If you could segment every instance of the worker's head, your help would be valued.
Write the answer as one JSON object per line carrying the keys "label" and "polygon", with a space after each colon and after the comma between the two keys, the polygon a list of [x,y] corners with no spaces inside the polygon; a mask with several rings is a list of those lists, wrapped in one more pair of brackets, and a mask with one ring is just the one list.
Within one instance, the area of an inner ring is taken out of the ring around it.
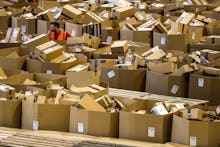
{"label": "worker's head", "polygon": [[55,33],[59,32],[59,30],[60,26],[58,22],[51,22],[50,25],[50,30],[53,32],[57,32]]}

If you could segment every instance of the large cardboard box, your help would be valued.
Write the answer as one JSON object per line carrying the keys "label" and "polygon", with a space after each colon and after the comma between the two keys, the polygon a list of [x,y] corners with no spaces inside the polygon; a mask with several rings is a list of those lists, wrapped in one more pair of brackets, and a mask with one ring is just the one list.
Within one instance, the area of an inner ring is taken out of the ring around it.
{"label": "large cardboard box", "polygon": [[[119,114],[119,138],[124,138],[128,139],[144,141],[151,142],[164,143],[170,141],[171,135],[172,118],[172,114],[162,115],[157,115],[153,114],[150,112],[152,107],[153,107],[155,102],[153,101],[140,100],[136,102],[127,107],[126,111],[121,111]],[[131,112],[136,110],[146,110],[146,114],[140,114]]]}
{"label": "large cardboard box", "polygon": [[1,49],[0,52],[0,66],[5,69],[11,69],[13,70],[22,69],[25,63],[25,62],[27,55],[24,55],[19,52],[19,48],[18,47],[14,47],[14,48]]}
{"label": "large cardboard box", "polygon": [[66,70],[78,64],[83,64],[87,63],[87,57],[84,55],[80,54],[76,54],[76,56],[78,59],[76,61],[64,63],[56,63],[44,62],[33,59],[27,58],[27,70],[30,72],[47,73],[60,74],[64,74]]}
{"label": "large cardboard box", "polygon": [[38,35],[43,34],[47,34],[49,29],[50,23],[49,21],[41,20],[38,19],[37,22],[37,34],[40,34]]}
{"label": "large cardboard box", "polygon": [[114,41],[119,39],[119,30],[120,32],[119,28],[115,28],[109,27],[110,28],[106,27],[108,28],[102,28],[101,32],[102,30],[102,37],[101,37],[103,42],[106,42],[111,43],[111,41]]}
{"label": "large cardboard box", "polygon": [[0,16],[0,21],[1,19],[0,23],[0,27],[1,25],[0,30],[1,31],[3,32],[6,33],[8,28],[10,27],[11,23],[11,16],[9,15],[7,16]]}
{"label": "large cardboard box", "polygon": [[35,130],[48,130],[59,131],[68,132],[69,130],[70,107],[70,105],[66,104],[40,104],[28,102],[23,100],[22,103],[22,129]]}
{"label": "large cardboard box", "polygon": [[144,69],[138,69],[130,70],[120,69],[112,67],[102,67],[101,70],[101,82],[104,82],[109,83],[109,87],[123,89],[138,91],[144,91],[145,89],[145,80],[146,70]]}
{"label": "large cardboard box", "polygon": [[187,77],[181,76],[176,76],[164,74],[159,73],[150,71],[147,71],[146,74],[146,92],[152,93],[155,94],[165,95],[172,96],[183,97],[187,97],[188,95],[188,86]]}
{"label": "large cardboard box", "polygon": [[188,52],[188,45],[190,42],[189,36],[188,34],[170,35],[154,32],[153,35],[153,46],[159,46],[159,48],[167,50],[177,50],[181,51]]}
{"label": "large cardboard box", "polygon": [[212,122],[207,121],[207,122],[204,121],[188,120],[179,116],[180,115],[174,114],[173,119],[172,130],[172,134],[171,141],[175,143],[183,144],[191,146],[208,147],[218,147],[220,144],[220,137],[218,134],[220,130],[220,122],[216,122],[212,121]]}
{"label": "large cardboard box", "polygon": [[36,34],[37,30],[36,32],[36,23],[37,25],[36,19],[27,19],[19,18],[17,24],[18,22],[18,27],[20,27],[23,33],[28,34]]}
{"label": "large cardboard box", "polygon": [[196,72],[190,75],[189,86],[189,95],[187,95],[191,98],[199,99],[208,100],[210,105],[215,105],[220,103],[220,92],[218,88],[218,87],[220,83],[220,79],[219,77],[215,77],[205,76],[200,72]]}
{"label": "large cardboard box", "polygon": [[137,42],[148,43],[152,46],[153,41],[153,37],[152,37],[153,35],[152,31],[141,31],[125,30],[120,30],[120,39],[123,40],[133,41]]}
{"label": "large cardboard box", "polygon": [[22,102],[21,104],[22,100],[20,99],[12,99],[14,100],[10,100],[4,101],[0,100],[0,126],[2,127],[19,128],[21,127],[21,116]]}
{"label": "large cardboard box", "polygon": [[10,85],[16,88],[16,91],[19,92],[20,90],[25,91],[26,87],[29,86],[33,86],[41,88],[47,88],[45,87],[49,84],[60,84],[61,86],[65,86],[66,84],[66,77],[63,75],[53,74],[35,73],[21,73],[23,74],[18,74],[10,77],[4,80],[2,80],[2,82]]}
{"label": "large cardboard box", "polygon": [[117,112],[115,113],[102,112],[94,111],[90,111],[73,107],[71,107],[70,116],[70,132],[85,134],[98,136],[109,137],[118,137],[118,127],[119,121],[118,123],[119,115]]}

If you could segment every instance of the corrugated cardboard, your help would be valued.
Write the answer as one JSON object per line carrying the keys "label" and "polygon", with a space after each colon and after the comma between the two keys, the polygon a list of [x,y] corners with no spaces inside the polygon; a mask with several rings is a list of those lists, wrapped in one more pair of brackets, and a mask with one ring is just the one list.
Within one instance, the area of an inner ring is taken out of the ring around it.
{"label": "corrugated cardboard", "polygon": [[22,107],[21,102],[23,100],[19,99],[15,99],[13,100],[1,101],[0,99],[0,126],[5,127],[16,128],[20,128],[21,126],[21,111]]}
{"label": "corrugated cardboard", "polygon": [[127,6],[123,7],[120,7],[116,9],[113,9],[113,17],[114,17],[120,20],[123,20],[127,17],[133,16],[134,14],[135,9],[134,8],[133,6]]}
{"label": "corrugated cardboard", "polygon": [[147,71],[146,78],[146,92],[152,93],[154,94],[167,95],[172,96],[187,97],[188,91],[188,83],[186,77],[182,76],[175,76],[158,73],[150,71]]}
{"label": "corrugated cardboard", "polygon": [[119,121],[118,123],[119,118],[119,114],[117,113],[109,113],[105,112],[89,111],[85,110],[72,107],[71,106],[70,117],[70,132],[84,134],[99,136],[108,137],[118,137],[118,127]]}
{"label": "corrugated cardboard", "polygon": [[205,76],[201,74],[203,73],[197,72],[190,75],[189,86],[189,93],[188,97],[198,99],[208,100],[210,105],[215,105],[219,103],[220,103],[220,98],[219,100],[220,92],[218,89],[218,86],[220,82],[220,81],[219,77],[215,77]]}
{"label": "corrugated cardboard", "polygon": [[35,34],[37,32],[36,29],[36,22],[37,24],[36,19],[27,19],[19,18],[17,24],[18,22],[18,27],[21,28],[21,31],[26,34]]}
{"label": "corrugated cardboard", "polygon": [[111,48],[111,52],[114,54],[122,54],[126,53],[126,52],[128,48],[128,41],[116,41],[112,43]]}
{"label": "corrugated cardboard", "polygon": [[[170,141],[171,134],[172,114],[164,115],[159,115],[151,114],[150,109],[154,106],[154,102],[143,101],[141,100],[135,103],[134,103],[129,106],[128,107],[126,111],[121,111],[119,117],[119,137],[122,138],[137,140],[152,142],[164,143],[168,141]],[[141,114],[131,113],[132,110],[147,110],[146,114]]]}
{"label": "corrugated cardboard", "polygon": [[220,130],[220,123],[218,122],[209,122],[190,120],[184,119],[177,115],[174,115],[173,118],[172,130],[172,134],[171,141],[175,143],[178,143],[193,146],[197,146],[206,147],[210,146],[215,147],[219,146],[220,142],[219,141],[219,135],[217,135]]}
{"label": "corrugated cardboard", "polygon": [[125,89],[129,90],[140,91],[144,91],[145,87],[145,78],[146,70],[140,69],[131,70],[127,70],[119,69],[111,67],[102,67],[101,70],[101,81],[104,82],[109,83],[109,86],[113,88]]}
{"label": "corrugated cardboard", "polygon": [[33,48],[41,44],[49,41],[49,39],[47,35],[48,34],[41,34],[37,36],[25,42],[24,41],[22,45],[25,47],[33,47]]}
{"label": "corrugated cardboard", "polygon": [[22,101],[22,129],[35,130],[47,130],[60,131],[67,132],[69,129],[70,106],[71,105],[65,104],[39,104]]}
{"label": "corrugated cardboard", "polygon": [[82,12],[71,5],[67,4],[68,5],[64,5],[62,11],[62,13],[70,18],[75,18],[83,14]]}
{"label": "corrugated cardboard", "polygon": [[19,28],[8,28],[7,35],[6,33],[5,41],[11,43],[17,43],[15,42],[19,41],[21,34],[21,29]]}
{"label": "corrugated cardboard", "polygon": [[204,114],[203,110],[202,110],[199,108],[192,108],[190,109],[186,109],[181,111],[182,113],[182,117],[186,119],[193,120],[200,120],[200,122],[203,118],[203,112]]}
{"label": "corrugated cardboard", "polygon": [[82,27],[84,27],[80,24],[78,24],[66,21],[65,24],[65,31],[69,33],[70,34],[72,34],[70,35],[74,37],[78,37],[82,36]]}
{"label": "corrugated cardboard", "polygon": [[150,71],[161,73],[166,74],[167,73],[171,73],[175,71],[176,69],[177,71],[177,65],[175,63],[169,62],[164,62],[166,63],[161,63],[154,65],[149,65],[148,67]]}
{"label": "corrugated cardboard", "polygon": [[47,34],[49,29],[50,23],[49,21],[41,20],[38,19],[37,22],[37,34]]}

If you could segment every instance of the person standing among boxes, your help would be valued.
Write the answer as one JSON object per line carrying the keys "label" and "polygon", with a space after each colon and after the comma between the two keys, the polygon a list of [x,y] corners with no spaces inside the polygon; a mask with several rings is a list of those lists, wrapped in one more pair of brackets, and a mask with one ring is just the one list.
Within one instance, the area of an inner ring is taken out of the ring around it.
{"label": "person standing among boxes", "polygon": [[61,41],[63,40],[67,40],[68,37],[72,37],[69,33],[64,31],[60,29],[60,26],[58,22],[51,22],[50,26],[50,30],[48,32],[48,36],[50,39],[51,40],[57,40]]}

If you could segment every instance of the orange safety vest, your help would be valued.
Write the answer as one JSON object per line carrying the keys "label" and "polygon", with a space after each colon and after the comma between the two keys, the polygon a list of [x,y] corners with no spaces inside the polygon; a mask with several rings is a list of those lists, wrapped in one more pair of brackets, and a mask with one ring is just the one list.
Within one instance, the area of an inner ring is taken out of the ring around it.
{"label": "orange safety vest", "polygon": [[66,32],[64,32],[60,31],[59,36],[58,35],[57,39],[55,39],[55,34],[56,33],[52,32],[50,40],[58,40],[61,41],[66,39]]}

